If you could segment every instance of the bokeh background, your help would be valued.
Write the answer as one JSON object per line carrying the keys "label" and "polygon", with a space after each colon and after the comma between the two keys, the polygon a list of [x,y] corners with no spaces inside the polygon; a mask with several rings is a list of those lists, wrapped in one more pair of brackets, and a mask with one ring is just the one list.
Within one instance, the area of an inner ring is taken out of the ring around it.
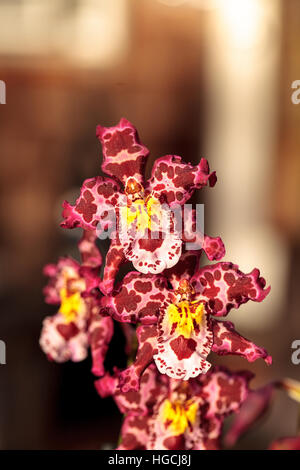
{"label": "bokeh background", "polygon": [[[89,358],[81,364],[50,364],[39,348],[38,342],[42,319],[55,310],[43,303],[42,288],[45,283],[42,266],[67,253],[76,257],[76,243],[80,230],[69,231],[59,228],[62,199],[74,200],[83,179],[100,174],[100,146],[95,137],[95,124],[114,125],[123,116],[135,124],[143,141],[151,151],[148,172],[154,158],[168,153],[182,155],[186,161],[195,163],[204,155],[220,177],[215,188],[204,190],[197,201],[205,203],[205,229],[211,235],[221,235],[227,247],[226,259],[237,263],[246,272],[257,266],[272,286],[271,295],[261,304],[247,304],[230,316],[241,333],[267,348],[274,358],[274,365],[268,368],[262,361],[249,365],[240,358],[213,359],[235,369],[248,368],[256,373],[254,387],[284,376],[300,379],[300,367],[291,363],[291,343],[300,337],[300,220],[299,207],[300,185],[300,107],[291,102],[292,82],[300,78],[300,0],[0,0],[0,77],[7,85],[6,105],[0,105],[0,171],[1,191],[0,214],[0,292],[1,296],[0,337],[7,344],[7,365],[0,365],[0,449],[96,449],[115,446],[122,417],[110,399],[101,400],[94,389]],[[298,407],[278,391],[270,416],[240,441],[239,448],[264,449],[276,437],[296,434]],[[109,352],[108,366],[124,359],[118,335]]]}

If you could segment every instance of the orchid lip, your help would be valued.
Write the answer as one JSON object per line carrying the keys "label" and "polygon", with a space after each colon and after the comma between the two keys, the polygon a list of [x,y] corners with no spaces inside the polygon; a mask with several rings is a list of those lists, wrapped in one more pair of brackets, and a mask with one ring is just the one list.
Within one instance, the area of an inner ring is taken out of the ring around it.
{"label": "orchid lip", "polygon": [[165,426],[170,428],[174,434],[174,435],[178,435],[182,434],[190,427],[195,423],[198,409],[198,405],[191,400],[183,402],[180,400],[172,401],[172,402],[168,399],[166,399],[163,405],[162,414],[162,419]]}

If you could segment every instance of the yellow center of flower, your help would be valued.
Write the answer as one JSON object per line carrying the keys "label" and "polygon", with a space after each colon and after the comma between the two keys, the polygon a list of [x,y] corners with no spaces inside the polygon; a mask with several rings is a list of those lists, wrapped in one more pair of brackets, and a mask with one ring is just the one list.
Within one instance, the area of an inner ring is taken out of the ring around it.
{"label": "yellow center of flower", "polygon": [[145,200],[141,198],[129,202],[131,203],[126,206],[121,208],[121,216],[124,223],[128,226],[134,223],[138,231],[144,231],[147,229],[153,229],[154,221],[153,217],[157,215],[157,221],[161,220],[160,219],[160,204],[158,200],[152,197],[149,197]]}
{"label": "yellow center of flower", "polygon": [[168,399],[163,403],[162,419],[166,427],[170,428],[175,435],[183,434],[189,425],[193,425],[196,419],[197,409],[198,411],[198,405],[190,400],[183,403],[178,401],[172,402]]}
{"label": "yellow center of flower", "polygon": [[177,304],[172,304],[167,307],[167,312],[168,318],[171,324],[176,326],[175,330],[178,334],[182,335],[186,338],[190,338],[193,331],[196,326],[200,326],[202,318],[204,311],[204,304],[197,301],[191,302],[186,300],[182,300]]}
{"label": "yellow center of flower", "polygon": [[64,317],[66,322],[66,323],[70,323],[75,320],[82,306],[82,299],[80,293],[81,292],[76,292],[69,295],[68,296],[67,289],[63,287],[60,291],[61,305],[59,311]]}

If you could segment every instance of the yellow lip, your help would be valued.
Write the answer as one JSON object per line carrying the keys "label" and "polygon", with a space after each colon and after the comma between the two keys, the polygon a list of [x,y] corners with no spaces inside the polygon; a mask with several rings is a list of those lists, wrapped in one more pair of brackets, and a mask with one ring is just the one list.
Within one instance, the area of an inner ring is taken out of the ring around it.
{"label": "yellow lip", "polygon": [[186,338],[190,338],[195,326],[196,325],[200,326],[202,318],[204,311],[204,307],[203,303],[191,302],[185,300],[176,304],[172,304],[167,307],[167,311],[168,319],[172,325],[176,324],[176,332]]}
{"label": "yellow lip", "polygon": [[129,226],[134,223],[136,224],[136,229],[139,231],[144,231],[147,229],[152,229],[153,222],[152,217],[157,216],[160,221],[160,205],[157,199],[150,197],[145,200],[141,198],[131,202],[131,204],[121,208],[120,212],[122,220]]}

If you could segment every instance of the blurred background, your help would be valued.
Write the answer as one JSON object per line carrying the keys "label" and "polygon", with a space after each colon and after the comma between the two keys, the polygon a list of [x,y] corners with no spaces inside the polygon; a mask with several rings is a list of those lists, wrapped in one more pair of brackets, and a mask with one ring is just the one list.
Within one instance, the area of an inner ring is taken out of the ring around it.
{"label": "blurred background", "polygon": [[[291,343],[300,337],[300,218],[299,207],[300,185],[300,107],[291,102],[292,82],[300,78],[300,0],[64,0],[0,0],[0,79],[6,82],[6,105],[0,105],[0,180],[1,184],[0,283],[1,304],[0,337],[6,343],[7,365],[0,365],[0,449],[96,449],[115,446],[122,418],[111,399],[100,400],[94,388],[89,359],[79,364],[50,364],[39,348],[38,342],[42,319],[56,310],[43,303],[42,288],[46,281],[42,275],[42,266],[67,253],[76,257],[76,241],[80,235],[79,230],[69,231],[59,228],[62,199],[74,200],[83,179],[100,174],[100,146],[95,137],[95,125],[114,126],[123,115],[137,126],[143,143],[151,150],[148,172],[154,159],[167,153],[182,155],[186,161],[196,163],[204,155],[220,178],[214,190],[203,190],[197,201],[205,204],[205,228],[207,234],[222,236],[227,249],[226,259],[235,262],[246,272],[257,266],[272,287],[271,294],[262,304],[249,303],[230,315],[240,333],[267,348],[275,363],[269,369],[262,360],[249,365],[240,358],[211,359],[237,369],[248,368],[256,373],[254,387],[284,376],[300,379],[300,367],[291,363]],[[278,392],[272,411],[266,420],[240,441],[239,448],[264,449],[274,438],[297,434],[297,405]],[[123,353],[116,340],[109,351],[108,364],[112,365]]]}

